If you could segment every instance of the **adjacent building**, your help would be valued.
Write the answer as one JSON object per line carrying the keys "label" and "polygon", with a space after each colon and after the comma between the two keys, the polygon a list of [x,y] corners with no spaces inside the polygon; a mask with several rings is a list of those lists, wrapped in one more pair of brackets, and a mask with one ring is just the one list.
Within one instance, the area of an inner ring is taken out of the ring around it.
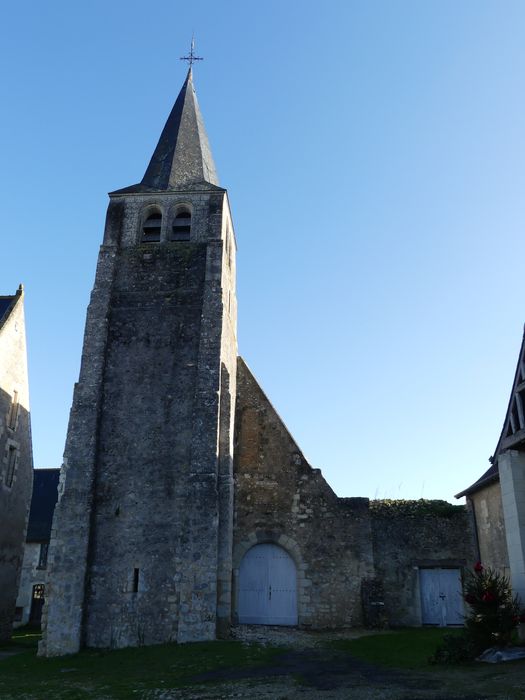
{"label": "adjacent building", "polygon": [[478,557],[483,564],[510,576],[513,590],[525,605],[525,335],[520,350],[509,401],[501,433],[488,469],[476,482],[456,496],[466,496],[477,540]]}
{"label": "adjacent building", "polygon": [[10,638],[14,619],[16,599],[20,574],[32,486],[32,459],[26,343],[23,289],[21,285],[15,295],[0,297],[0,642]]}
{"label": "adjacent building", "polygon": [[60,470],[56,468],[48,469],[34,469],[33,474],[33,490],[19,587],[15,613],[15,627],[30,624],[39,627],[46,593],[47,560],[53,513],[58,494],[57,490]]}

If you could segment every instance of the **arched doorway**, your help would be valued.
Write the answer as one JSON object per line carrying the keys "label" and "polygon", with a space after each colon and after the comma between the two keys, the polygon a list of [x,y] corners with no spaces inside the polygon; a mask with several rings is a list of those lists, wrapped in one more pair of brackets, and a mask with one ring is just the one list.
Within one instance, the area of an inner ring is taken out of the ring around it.
{"label": "arched doorway", "polygon": [[295,563],[288,553],[282,548],[274,544],[266,543],[253,546],[242,559],[239,570],[238,619],[240,624],[297,625],[297,575]]}

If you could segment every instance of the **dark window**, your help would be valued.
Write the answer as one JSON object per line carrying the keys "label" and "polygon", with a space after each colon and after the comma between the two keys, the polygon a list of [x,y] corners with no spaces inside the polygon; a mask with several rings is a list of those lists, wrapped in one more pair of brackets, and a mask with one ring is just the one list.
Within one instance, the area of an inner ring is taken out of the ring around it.
{"label": "dark window", "polygon": [[11,487],[13,482],[14,475],[16,463],[17,453],[17,448],[11,445],[10,444],[8,451],[7,468],[5,476],[5,483],[7,487]]}
{"label": "dark window", "polygon": [[146,220],[143,225],[143,236],[142,238],[143,242],[159,242],[160,238],[162,221],[162,216],[159,212],[155,212],[150,215]]}
{"label": "dark window", "polygon": [[47,565],[48,547],[48,543],[42,543],[40,546],[39,560],[37,568],[41,569],[45,569]]}
{"label": "dark window", "polygon": [[15,609],[14,622],[20,622],[22,621],[23,613],[23,607],[18,607],[18,605]]}
{"label": "dark window", "polygon": [[45,585],[43,584],[38,584],[33,587],[33,599],[42,599],[44,598],[45,590]]}
{"label": "dark window", "polygon": [[13,430],[16,426],[16,424],[18,413],[18,392],[14,390],[9,414],[8,423],[8,427]]}
{"label": "dark window", "polygon": [[191,215],[189,211],[184,210],[177,213],[175,218],[170,236],[170,240],[175,241],[184,241],[190,239],[191,223]]}
{"label": "dark window", "polygon": [[134,593],[138,592],[139,588],[139,569],[135,567],[133,577],[133,589],[132,589]]}
{"label": "dark window", "polygon": [[44,584],[36,584],[33,588],[31,606],[29,624],[34,625],[39,625],[41,620],[42,610],[44,604],[45,592],[45,588]]}

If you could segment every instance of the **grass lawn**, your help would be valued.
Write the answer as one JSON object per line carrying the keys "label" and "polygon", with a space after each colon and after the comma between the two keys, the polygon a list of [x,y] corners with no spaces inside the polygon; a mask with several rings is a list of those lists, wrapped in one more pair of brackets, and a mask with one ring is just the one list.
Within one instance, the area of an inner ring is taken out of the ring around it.
{"label": "grass lawn", "polygon": [[498,665],[475,662],[458,665],[431,665],[428,660],[442,640],[444,635],[459,633],[459,630],[438,628],[412,628],[403,630],[367,636],[356,639],[331,642],[330,646],[371,664],[401,670],[413,677],[428,678],[429,687],[436,684],[442,689],[438,693],[438,697],[496,698],[500,700],[525,700],[525,661],[506,662]]}
{"label": "grass lawn", "polygon": [[[195,681],[195,677],[210,671],[265,668],[259,675],[248,673],[241,696],[257,698],[262,687],[277,672],[276,697],[285,697],[298,683],[306,700],[318,697],[319,691],[310,681],[329,677],[336,680],[343,694],[352,690],[352,698],[370,697],[365,693],[383,692],[380,696],[395,699],[413,697],[440,698],[492,698],[499,700],[525,700],[525,662],[512,662],[497,665],[474,663],[458,666],[435,666],[428,663],[429,656],[433,654],[445,634],[450,634],[452,630],[432,629],[409,629],[365,636],[357,639],[331,641],[319,639],[316,649],[286,651],[283,647],[272,647],[228,641],[178,645],[174,644],[118,650],[87,650],[72,656],[44,660],[35,656],[39,634],[27,628],[16,631],[12,643],[0,649],[0,700],[122,700],[129,698],[152,700],[170,696],[170,690],[181,689],[181,697],[198,697],[203,680]],[[229,687],[214,685],[222,681],[219,677],[206,686],[212,694],[205,697],[233,697],[240,687],[229,672],[224,675]],[[371,670],[364,669],[355,659],[370,662]],[[383,674],[376,667],[387,667],[394,670]],[[299,660],[299,669],[290,662],[291,657]],[[11,656],[2,656],[6,650]],[[268,692],[274,692],[273,684]]]}
{"label": "grass lawn", "polygon": [[460,632],[449,628],[413,628],[363,637],[357,639],[336,641],[331,644],[332,648],[345,651],[356,657],[372,663],[395,668],[422,670],[436,668],[427,661],[442,641],[444,635],[454,634]]}
{"label": "grass lawn", "polygon": [[179,645],[173,644],[109,651],[88,650],[72,656],[48,659],[36,658],[36,646],[40,635],[26,628],[16,631],[11,643],[0,650],[18,652],[7,658],[0,659],[0,699],[5,700],[44,700],[73,700],[99,697],[119,699],[134,697],[141,697],[141,693],[150,689],[173,688],[190,685],[192,676],[212,670],[230,667],[238,668],[270,663],[274,655],[283,650],[255,645],[244,645],[239,642],[214,642]]}

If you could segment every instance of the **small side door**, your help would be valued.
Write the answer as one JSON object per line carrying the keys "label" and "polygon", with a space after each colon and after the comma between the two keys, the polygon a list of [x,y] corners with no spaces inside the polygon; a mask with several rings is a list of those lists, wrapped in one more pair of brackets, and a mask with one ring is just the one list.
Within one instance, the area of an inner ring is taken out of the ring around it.
{"label": "small side door", "polygon": [[420,569],[420,584],[422,619],[422,624],[442,626],[463,624],[463,605],[461,575],[460,569],[427,568],[429,569]]}

